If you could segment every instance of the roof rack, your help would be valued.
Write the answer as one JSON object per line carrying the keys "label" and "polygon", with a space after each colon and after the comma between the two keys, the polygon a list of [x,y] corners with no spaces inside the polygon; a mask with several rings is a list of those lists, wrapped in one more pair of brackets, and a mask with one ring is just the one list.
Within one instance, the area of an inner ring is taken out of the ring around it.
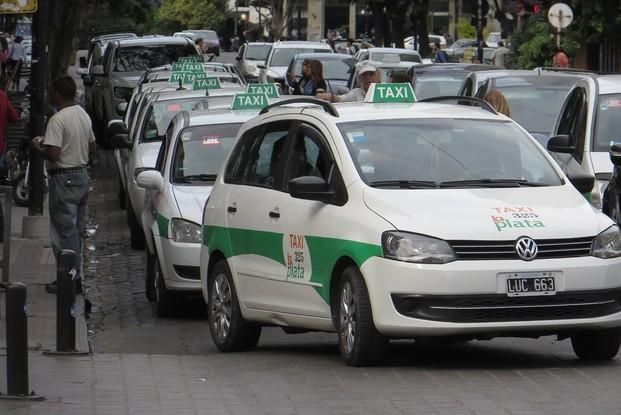
{"label": "roof rack", "polygon": [[498,112],[486,101],[480,98],[467,96],[437,96],[435,97],[431,97],[424,99],[416,101],[419,102],[432,102],[453,101],[457,101],[457,105],[469,105],[478,106],[494,114],[498,114]]}
{"label": "roof rack", "polygon": [[297,98],[287,99],[276,102],[268,105],[263,108],[258,114],[263,114],[269,112],[269,110],[276,107],[293,103],[307,103],[321,106],[326,112],[335,117],[339,117],[339,113],[331,102],[312,97],[299,97]]}
{"label": "roof rack", "polygon": [[538,67],[534,69],[536,70],[539,75],[543,72],[547,72],[572,73],[590,75],[600,75],[612,72],[607,72],[595,71],[586,69],[574,68],[570,68],[548,67]]}

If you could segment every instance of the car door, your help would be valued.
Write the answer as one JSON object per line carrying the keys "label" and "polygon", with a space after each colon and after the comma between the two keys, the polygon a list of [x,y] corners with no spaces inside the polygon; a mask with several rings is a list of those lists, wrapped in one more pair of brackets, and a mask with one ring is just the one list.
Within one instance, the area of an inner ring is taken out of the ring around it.
{"label": "car door", "polygon": [[[329,296],[331,275],[334,260],[341,252],[340,239],[328,237],[333,228],[340,226],[334,222],[342,212],[342,206],[317,201],[294,198],[287,192],[280,192],[275,195],[274,203],[280,212],[284,233],[282,248],[286,266],[286,274],[279,282],[278,296],[271,300],[277,304],[276,309],[291,314],[323,318],[330,318]],[[289,180],[304,176],[319,176],[344,195],[345,189],[334,156],[326,139],[319,130],[307,123],[298,123],[295,128],[290,145],[287,150],[287,160],[285,165],[283,185],[287,189]]]}
{"label": "car door", "polygon": [[244,171],[241,183],[231,185],[227,192],[225,205],[226,225],[232,254],[229,258],[240,300],[248,308],[263,310],[274,310],[274,304],[278,304],[279,290],[283,287],[278,283],[287,275],[283,255],[283,228],[279,208],[275,203],[276,198],[282,191],[282,174],[283,154],[293,121],[286,120],[268,123],[257,129],[248,131],[242,139],[244,141],[249,134],[253,140],[244,163]]}

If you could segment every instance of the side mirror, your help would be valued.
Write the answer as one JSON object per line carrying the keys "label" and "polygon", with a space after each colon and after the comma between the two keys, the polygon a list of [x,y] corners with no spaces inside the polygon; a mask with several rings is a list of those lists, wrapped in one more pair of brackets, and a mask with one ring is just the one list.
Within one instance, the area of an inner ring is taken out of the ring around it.
{"label": "side mirror", "polygon": [[128,133],[128,129],[125,124],[123,120],[117,119],[115,119],[108,122],[107,129],[109,137],[111,138],[116,135],[123,135],[121,134],[127,135]]}
{"label": "side mirror", "polygon": [[257,64],[257,66],[256,64],[257,68],[262,69],[266,69],[266,65],[264,64]]}
{"label": "side mirror", "polygon": [[81,76],[83,78],[88,73],[86,68],[83,68],[81,67],[76,69],[76,74]]}
{"label": "side mirror", "polygon": [[87,68],[88,64],[87,65],[87,60],[85,56],[81,56],[79,59],[79,67],[82,68]]}
{"label": "side mirror", "polygon": [[121,115],[125,115],[127,109],[128,103],[126,102],[121,102],[123,103],[119,103],[116,108],[118,114]]}
{"label": "side mirror", "polygon": [[336,199],[336,193],[323,178],[315,176],[304,176],[292,179],[288,183],[288,187],[290,195],[295,198],[301,199],[318,201],[326,203],[333,203]]}
{"label": "side mirror", "polygon": [[242,59],[242,57],[241,56],[237,56],[234,58],[238,61],[241,61]]}
{"label": "side mirror", "polygon": [[82,74],[83,85],[86,86],[92,86],[94,83],[92,79],[88,74],[84,74],[83,76]]}
{"label": "side mirror", "polygon": [[572,184],[580,193],[585,194],[592,192],[595,184],[595,176],[589,175],[582,173],[577,173],[575,174],[568,175],[568,179]]}
{"label": "side mirror", "polygon": [[93,75],[104,75],[104,72],[103,65],[95,65],[92,71]]}
{"label": "side mirror", "polygon": [[621,143],[613,143],[610,148],[609,151],[609,155],[612,162],[614,166],[619,167],[621,167]]}
{"label": "side mirror", "polygon": [[569,135],[558,135],[550,137],[550,138],[547,144],[547,149],[552,152],[563,153],[570,153],[570,154],[574,152],[576,148],[571,142]]}
{"label": "side mirror", "polygon": [[153,169],[149,169],[139,168],[135,170],[134,175],[135,176],[137,185],[142,188],[149,190],[157,191],[161,191],[163,184],[163,178],[160,172]]}
{"label": "side mirror", "polygon": [[110,143],[113,148],[125,148],[130,149],[131,147],[131,142],[130,142],[128,134],[117,134],[110,137]]}

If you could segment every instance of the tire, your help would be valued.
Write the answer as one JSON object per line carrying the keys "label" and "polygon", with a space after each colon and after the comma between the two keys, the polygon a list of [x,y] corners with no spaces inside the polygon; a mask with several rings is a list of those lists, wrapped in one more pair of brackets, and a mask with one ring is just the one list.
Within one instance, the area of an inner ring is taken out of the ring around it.
{"label": "tire", "polygon": [[154,270],[153,279],[154,285],[153,290],[155,294],[155,304],[156,312],[158,317],[168,317],[173,316],[175,309],[176,298],[175,294],[170,291],[166,288],[165,282],[157,253],[153,255],[153,272]]}
{"label": "tire", "polygon": [[335,310],[337,314],[337,328],[339,348],[342,357],[349,366],[367,366],[376,365],[382,362],[388,347],[389,340],[377,331],[374,325],[371,306],[365,282],[359,270],[355,267],[349,267],[343,273],[339,284],[338,301]]}
{"label": "tire", "polygon": [[30,206],[30,201],[29,192],[27,186],[25,173],[22,173],[17,177],[13,183],[13,199],[15,203],[20,206],[26,207]]}
{"label": "tire", "polygon": [[152,302],[156,300],[155,287],[154,277],[155,275],[155,255],[149,253],[148,249],[145,249],[146,255],[146,262],[145,285],[145,294],[147,299]]}
{"label": "tire", "polygon": [[621,330],[617,329],[609,329],[607,330],[585,331],[571,337],[572,345],[575,353],[580,359],[590,361],[601,361],[613,359],[617,354],[621,345]]}
{"label": "tire", "polygon": [[261,332],[261,326],[245,321],[242,316],[235,288],[229,267],[225,261],[219,261],[209,276],[208,287],[209,297],[208,306],[208,319],[211,336],[217,348],[222,352],[228,352],[245,351],[254,349],[258,343]]}
{"label": "tire", "polygon": [[127,196],[124,188],[120,178],[118,180],[118,189],[119,205],[120,209],[126,209],[127,207]]}
{"label": "tire", "polygon": [[131,247],[136,250],[141,250],[145,249],[145,237],[144,232],[134,213],[133,208],[129,202],[126,211],[128,224],[129,226]]}

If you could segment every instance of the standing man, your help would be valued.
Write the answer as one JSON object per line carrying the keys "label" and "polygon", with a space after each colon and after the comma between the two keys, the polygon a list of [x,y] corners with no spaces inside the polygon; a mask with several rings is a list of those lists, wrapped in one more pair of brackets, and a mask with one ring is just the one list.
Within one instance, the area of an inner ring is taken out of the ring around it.
{"label": "standing man", "polygon": [[[71,249],[77,253],[76,265],[78,283],[81,276],[81,263],[82,239],[85,227],[85,213],[89,187],[89,179],[86,168],[89,161],[89,156],[95,152],[95,138],[91,125],[91,120],[83,108],[75,102],[76,90],[75,81],[69,76],[62,76],[52,83],[52,99],[59,111],[48,120],[45,136],[33,138],[33,146],[40,151],[45,160],[49,179],[49,196],[50,236],[54,253],[57,259],[61,249]],[[46,292],[57,293],[56,282],[46,284]],[[79,292],[81,284],[77,284]]]}
{"label": "standing man", "polygon": [[440,44],[439,42],[435,42],[432,49],[434,53],[434,62],[437,63],[444,63],[448,62],[448,58],[445,52],[440,49]]}
{"label": "standing man", "polygon": [[[7,61],[10,74],[13,78],[11,79],[13,88],[17,91],[19,91],[19,87],[21,75],[21,68],[26,59],[26,52],[24,47],[22,44],[23,38],[20,36],[16,36],[11,45],[9,52],[8,61]],[[9,86],[7,82],[7,91]]]}
{"label": "standing man", "polygon": [[332,93],[321,93],[315,94],[317,98],[333,102],[360,102],[364,101],[365,96],[371,84],[381,82],[381,71],[376,65],[369,61],[362,61],[357,73],[359,87],[355,88],[343,95],[336,95]]}
{"label": "standing man", "polygon": [[510,50],[504,46],[504,42],[500,41],[498,43],[498,48],[496,49],[492,55],[492,61],[493,65],[502,67],[506,67],[506,57],[510,52]]}

